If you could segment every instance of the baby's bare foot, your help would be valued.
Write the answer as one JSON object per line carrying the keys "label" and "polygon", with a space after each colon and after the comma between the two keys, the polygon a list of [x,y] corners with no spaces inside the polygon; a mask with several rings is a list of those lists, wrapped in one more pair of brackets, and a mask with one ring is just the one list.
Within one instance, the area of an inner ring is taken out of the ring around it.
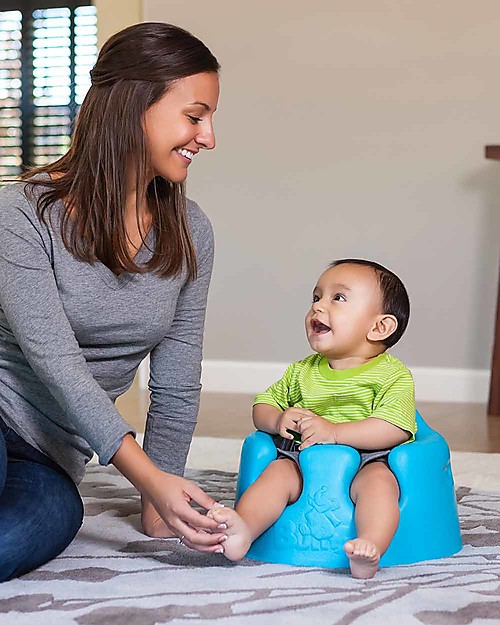
{"label": "baby's bare foot", "polygon": [[249,529],[243,518],[233,509],[220,506],[213,506],[206,515],[212,518],[220,524],[225,524],[228,528],[223,530],[228,537],[222,544],[224,551],[224,555],[229,559],[234,561],[243,558],[249,549],[252,541]]}
{"label": "baby's bare foot", "polygon": [[377,571],[380,558],[380,552],[376,545],[370,541],[360,538],[356,538],[345,543],[344,548],[347,555],[350,561],[350,566],[353,577],[363,579],[368,579],[373,577]]}

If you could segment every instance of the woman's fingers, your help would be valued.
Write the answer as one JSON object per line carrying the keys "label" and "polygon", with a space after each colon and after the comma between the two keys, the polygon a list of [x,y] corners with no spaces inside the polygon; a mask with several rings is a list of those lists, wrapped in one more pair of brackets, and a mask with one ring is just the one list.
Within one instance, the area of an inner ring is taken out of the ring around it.
{"label": "woman's fingers", "polygon": [[194,533],[199,529],[208,532],[219,532],[218,527],[219,523],[210,517],[201,514],[186,503],[185,506],[179,507],[177,510],[177,515],[180,522],[191,527]]}
{"label": "woman's fingers", "polygon": [[167,526],[177,538],[182,538],[183,542],[187,542],[193,549],[215,547],[226,537],[219,527],[219,523],[210,517],[197,511],[190,504],[191,500],[208,510],[215,505],[215,501],[194,483],[180,477],[160,472],[158,483],[154,485],[159,493],[156,498],[154,506]]}
{"label": "woman's fingers", "polygon": [[213,545],[200,545],[199,543],[191,542],[186,534],[181,542],[186,545],[186,546],[197,551],[205,553],[223,553],[224,549],[223,542],[219,542]]}
{"label": "woman's fingers", "polygon": [[194,483],[187,480],[185,480],[184,489],[185,492],[191,500],[195,501],[199,505],[206,510],[210,510],[217,502],[211,497],[207,494],[198,486]]}
{"label": "woman's fingers", "polygon": [[[220,532],[214,533],[196,529],[199,525],[197,520],[195,525],[193,527],[192,522],[186,522],[183,514],[179,514],[179,520],[175,524],[175,531],[177,536],[182,539],[182,542],[192,548],[198,550],[207,550],[207,548],[214,547],[214,549],[208,549],[211,551],[216,551],[215,547],[225,541],[227,538],[226,534]],[[191,509],[195,514],[200,515]]]}
{"label": "woman's fingers", "polygon": [[194,483],[184,479],[183,489],[187,499],[186,506],[182,508],[182,513],[179,511],[179,518],[193,527],[213,532],[218,530],[218,522],[208,516],[201,514],[192,508],[188,502],[192,500],[203,508],[208,510],[218,504],[198,486]]}
{"label": "woman's fingers", "polygon": [[[178,520],[175,524],[181,535],[184,543],[193,548],[208,547],[216,546],[221,540],[225,540],[226,535],[220,531],[218,522],[208,516],[201,514],[190,506],[187,501],[177,507],[176,514]],[[188,498],[208,510],[217,503],[200,488],[192,482],[185,480],[183,485],[184,491]]]}

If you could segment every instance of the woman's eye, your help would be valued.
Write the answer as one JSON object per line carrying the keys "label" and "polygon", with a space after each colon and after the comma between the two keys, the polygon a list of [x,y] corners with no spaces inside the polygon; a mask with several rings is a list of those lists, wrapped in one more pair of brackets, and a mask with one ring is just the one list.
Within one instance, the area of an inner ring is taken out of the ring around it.
{"label": "woman's eye", "polygon": [[335,301],[346,301],[346,299],[342,294],[338,293],[333,297],[334,302]]}
{"label": "woman's eye", "polygon": [[194,125],[202,121],[202,119],[198,117],[194,116],[188,115],[188,117],[192,124]]}

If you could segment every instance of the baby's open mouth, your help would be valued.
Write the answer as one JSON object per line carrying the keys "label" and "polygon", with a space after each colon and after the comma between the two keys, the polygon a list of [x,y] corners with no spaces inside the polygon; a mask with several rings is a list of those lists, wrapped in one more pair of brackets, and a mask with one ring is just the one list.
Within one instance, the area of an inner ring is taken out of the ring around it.
{"label": "baby's open mouth", "polygon": [[326,332],[332,331],[330,327],[315,319],[314,318],[311,322],[311,326],[314,333],[321,334],[328,333]]}

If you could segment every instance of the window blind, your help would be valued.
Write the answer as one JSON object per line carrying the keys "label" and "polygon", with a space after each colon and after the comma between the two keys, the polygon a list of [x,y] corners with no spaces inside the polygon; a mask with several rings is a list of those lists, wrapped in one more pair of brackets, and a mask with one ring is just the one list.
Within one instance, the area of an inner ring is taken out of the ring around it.
{"label": "window blind", "polygon": [[21,115],[21,11],[1,11],[0,16],[0,118],[0,178],[18,174],[21,170],[22,158]]}
{"label": "window blind", "polygon": [[84,2],[52,2],[45,0],[44,6],[34,2],[18,2],[16,6],[24,5],[19,11],[4,2],[0,3],[0,181],[8,179],[19,174],[27,166],[48,164],[61,156],[68,150],[72,130],[78,109],[90,85],[89,71],[95,63],[97,55],[97,20],[95,7]]}

